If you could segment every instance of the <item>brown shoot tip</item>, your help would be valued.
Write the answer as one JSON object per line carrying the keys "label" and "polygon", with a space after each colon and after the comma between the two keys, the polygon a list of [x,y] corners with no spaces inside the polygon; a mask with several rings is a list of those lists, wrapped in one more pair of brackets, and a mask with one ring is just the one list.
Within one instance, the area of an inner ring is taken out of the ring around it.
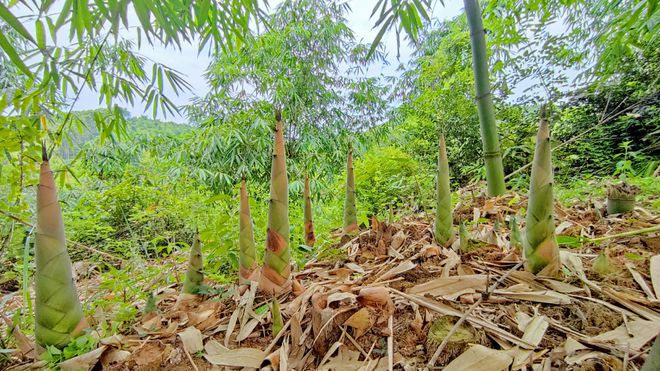
{"label": "brown shoot tip", "polygon": [[45,142],[42,142],[42,161],[46,162],[49,161],[48,153]]}

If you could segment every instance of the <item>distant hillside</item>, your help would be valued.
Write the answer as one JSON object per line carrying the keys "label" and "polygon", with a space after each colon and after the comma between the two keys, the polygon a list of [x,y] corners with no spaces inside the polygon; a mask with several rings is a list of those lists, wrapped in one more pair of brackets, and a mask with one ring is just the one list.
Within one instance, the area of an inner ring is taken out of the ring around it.
{"label": "distant hillside", "polygon": [[[85,110],[72,112],[78,120],[72,119],[73,129],[69,131],[68,139],[63,142],[60,152],[63,158],[67,159],[76,156],[79,151],[86,143],[99,137],[99,132],[94,120],[94,114],[98,110]],[[130,117],[127,111],[124,115],[127,123],[127,135],[132,138],[138,137],[157,136],[165,136],[178,135],[194,129],[190,126],[169,121],[162,121],[149,118],[145,116],[135,117]],[[82,126],[82,132],[78,131],[78,126]],[[85,125],[79,125],[80,121]]]}

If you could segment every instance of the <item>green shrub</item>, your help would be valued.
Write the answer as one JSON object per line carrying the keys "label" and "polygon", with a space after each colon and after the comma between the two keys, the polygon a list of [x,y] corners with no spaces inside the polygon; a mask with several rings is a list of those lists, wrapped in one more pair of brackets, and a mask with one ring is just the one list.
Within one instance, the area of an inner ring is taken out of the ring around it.
{"label": "green shrub", "polygon": [[429,204],[433,193],[433,178],[429,173],[429,169],[422,169],[417,161],[400,149],[393,147],[385,147],[381,148],[374,148],[355,161],[356,190],[358,198],[358,209],[365,211],[369,214],[380,215],[392,208],[398,209],[407,206],[417,209]]}

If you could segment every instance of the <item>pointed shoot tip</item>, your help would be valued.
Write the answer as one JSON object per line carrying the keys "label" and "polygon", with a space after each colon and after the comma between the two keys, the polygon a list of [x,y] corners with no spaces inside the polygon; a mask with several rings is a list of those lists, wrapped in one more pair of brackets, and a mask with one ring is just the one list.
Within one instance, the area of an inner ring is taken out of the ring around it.
{"label": "pointed shoot tip", "polygon": [[46,146],[44,142],[42,142],[42,161],[46,162],[49,161],[48,154],[48,150],[47,152]]}

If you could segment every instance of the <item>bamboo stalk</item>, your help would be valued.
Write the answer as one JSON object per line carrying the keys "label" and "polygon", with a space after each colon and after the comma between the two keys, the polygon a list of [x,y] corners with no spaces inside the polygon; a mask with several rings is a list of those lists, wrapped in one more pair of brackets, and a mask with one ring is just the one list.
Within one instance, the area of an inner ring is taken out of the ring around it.
{"label": "bamboo stalk", "polygon": [[464,4],[470,31],[472,49],[475,83],[476,99],[480,124],[485,163],[488,192],[489,196],[497,196],[506,192],[502,159],[494,111],[494,107],[490,85],[488,67],[488,55],[486,47],[485,32],[478,0],[464,0]]}

